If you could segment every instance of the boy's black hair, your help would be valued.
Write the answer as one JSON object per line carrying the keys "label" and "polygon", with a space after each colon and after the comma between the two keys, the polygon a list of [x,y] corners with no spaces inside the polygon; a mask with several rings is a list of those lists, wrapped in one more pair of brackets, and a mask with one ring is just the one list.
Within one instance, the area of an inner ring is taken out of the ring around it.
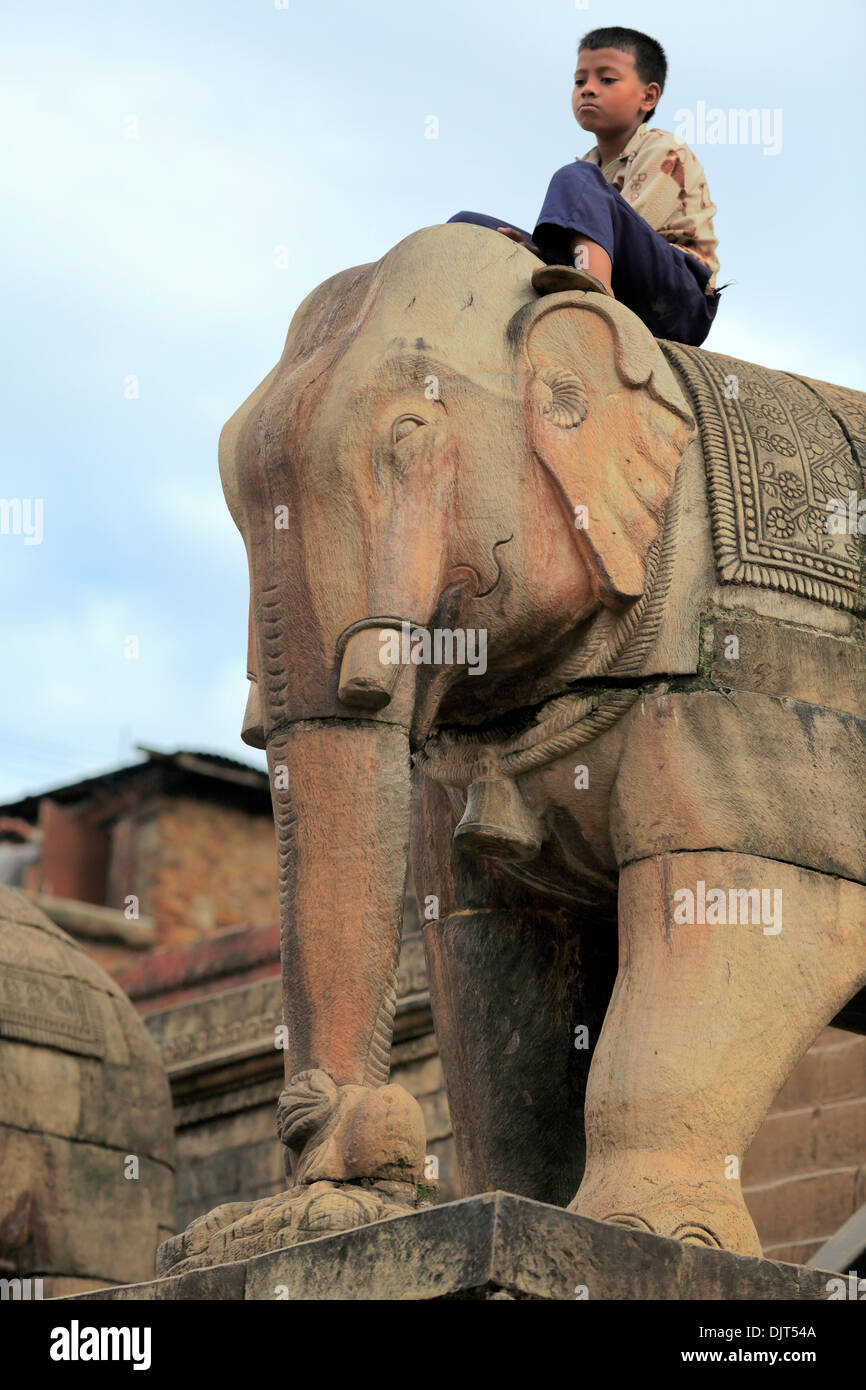
{"label": "boy's black hair", "polygon": [[[667,72],[667,59],[662,46],[654,39],[636,30],[617,26],[591,30],[579,42],[578,49],[595,50],[610,47],[628,53],[633,56],[638,77],[642,83],[657,83],[663,93]],[[643,124],[655,113],[655,107],[641,118]]]}

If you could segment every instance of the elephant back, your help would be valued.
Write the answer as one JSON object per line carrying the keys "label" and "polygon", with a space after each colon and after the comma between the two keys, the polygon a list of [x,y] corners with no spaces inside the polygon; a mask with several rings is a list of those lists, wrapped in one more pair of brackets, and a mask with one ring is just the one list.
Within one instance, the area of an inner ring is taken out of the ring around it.
{"label": "elephant back", "polygon": [[[706,468],[715,557],[721,581],[789,592],[863,616],[866,610],[866,538],[858,532],[857,519],[866,530],[866,518],[857,506],[866,493],[866,395],[860,392],[663,340],[660,345],[684,389],[698,422]],[[845,525],[828,524],[833,515],[846,517]]]}

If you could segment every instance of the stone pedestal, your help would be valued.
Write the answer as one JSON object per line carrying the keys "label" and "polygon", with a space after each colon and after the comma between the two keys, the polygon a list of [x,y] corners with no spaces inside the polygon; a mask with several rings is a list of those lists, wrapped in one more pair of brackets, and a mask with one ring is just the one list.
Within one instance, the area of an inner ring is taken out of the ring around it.
{"label": "stone pedestal", "polygon": [[118,1287],[76,1297],[80,1300],[435,1300],[439,1299],[630,1300],[827,1300],[829,1273],[677,1242],[575,1215],[565,1210],[503,1192],[495,1191],[234,1263],[141,1284]]}

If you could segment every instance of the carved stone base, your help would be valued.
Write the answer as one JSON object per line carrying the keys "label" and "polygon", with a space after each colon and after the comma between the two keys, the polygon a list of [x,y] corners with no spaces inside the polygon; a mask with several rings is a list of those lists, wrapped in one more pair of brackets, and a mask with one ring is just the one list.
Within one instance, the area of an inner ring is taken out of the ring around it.
{"label": "carved stone base", "polygon": [[193,1270],[245,1260],[274,1250],[414,1212],[416,1189],[412,1184],[393,1182],[366,1185],[320,1181],[308,1185],[296,1186],[280,1194],[251,1202],[230,1203],[216,1208],[190,1224],[187,1230],[163,1243],[157,1251],[156,1271],[159,1276],[173,1276]]}
{"label": "carved stone base", "polygon": [[289,1158],[291,1186],[282,1193],[255,1201],[227,1203],[194,1220],[184,1231],[160,1245],[155,1268],[162,1277],[244,1258],[414,1211],[424,1162],[425,1139],[423,1114],[416,1100],[399,1085],[338,1085],[324,1070],[308,1070],[297,1075],[282,1091],[278,1106],[278,1131]]}
{"label": "carved stone base", "polygon": [[[820,1270],[738,1255],[605,1223],[507,1193],[495,1192],[417,1211],[321,1238],[307,1240],[233,1263],[198,1269],[175,1277],[76,1296],[89,1300],[435,1300],[439,1299],[602,1300],[827,1300],[833,1275]],[[311,1185],[307,1221],[312,1220],[316,1188],[323,1188],[323,1211],[334,1194],[332,1184]],[[269,1241],[277,1233],[266,1230],[265,1203],[258,1203],[260,1231],[247,1239]]]}

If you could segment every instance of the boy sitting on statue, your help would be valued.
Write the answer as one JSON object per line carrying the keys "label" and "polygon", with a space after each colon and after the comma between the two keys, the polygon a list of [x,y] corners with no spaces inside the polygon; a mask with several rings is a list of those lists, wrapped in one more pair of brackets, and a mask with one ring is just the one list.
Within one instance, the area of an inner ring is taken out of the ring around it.
{"label": "boy sitting on statue", "polygon": [[664,88],[668,64],[662,47],[653,39],[632,29],[613,27],[590,31],[580,42],[571,105],[579,126],[595,135],[597,143],[586,155],[558,170],[551,180],[533,234],[484,214],[462,211],[448,220],[490,227],[523,244],[547,264],[533,273],[533,286],[541,294],[577,288],[609,294],[620,300],[638,316],[655,336],[698,346],[705,340],[716,314],[720,292],[714,288],[719,267],[712,219],[715,212],[702,166],[690,149],[672,134],[648,125]]}

